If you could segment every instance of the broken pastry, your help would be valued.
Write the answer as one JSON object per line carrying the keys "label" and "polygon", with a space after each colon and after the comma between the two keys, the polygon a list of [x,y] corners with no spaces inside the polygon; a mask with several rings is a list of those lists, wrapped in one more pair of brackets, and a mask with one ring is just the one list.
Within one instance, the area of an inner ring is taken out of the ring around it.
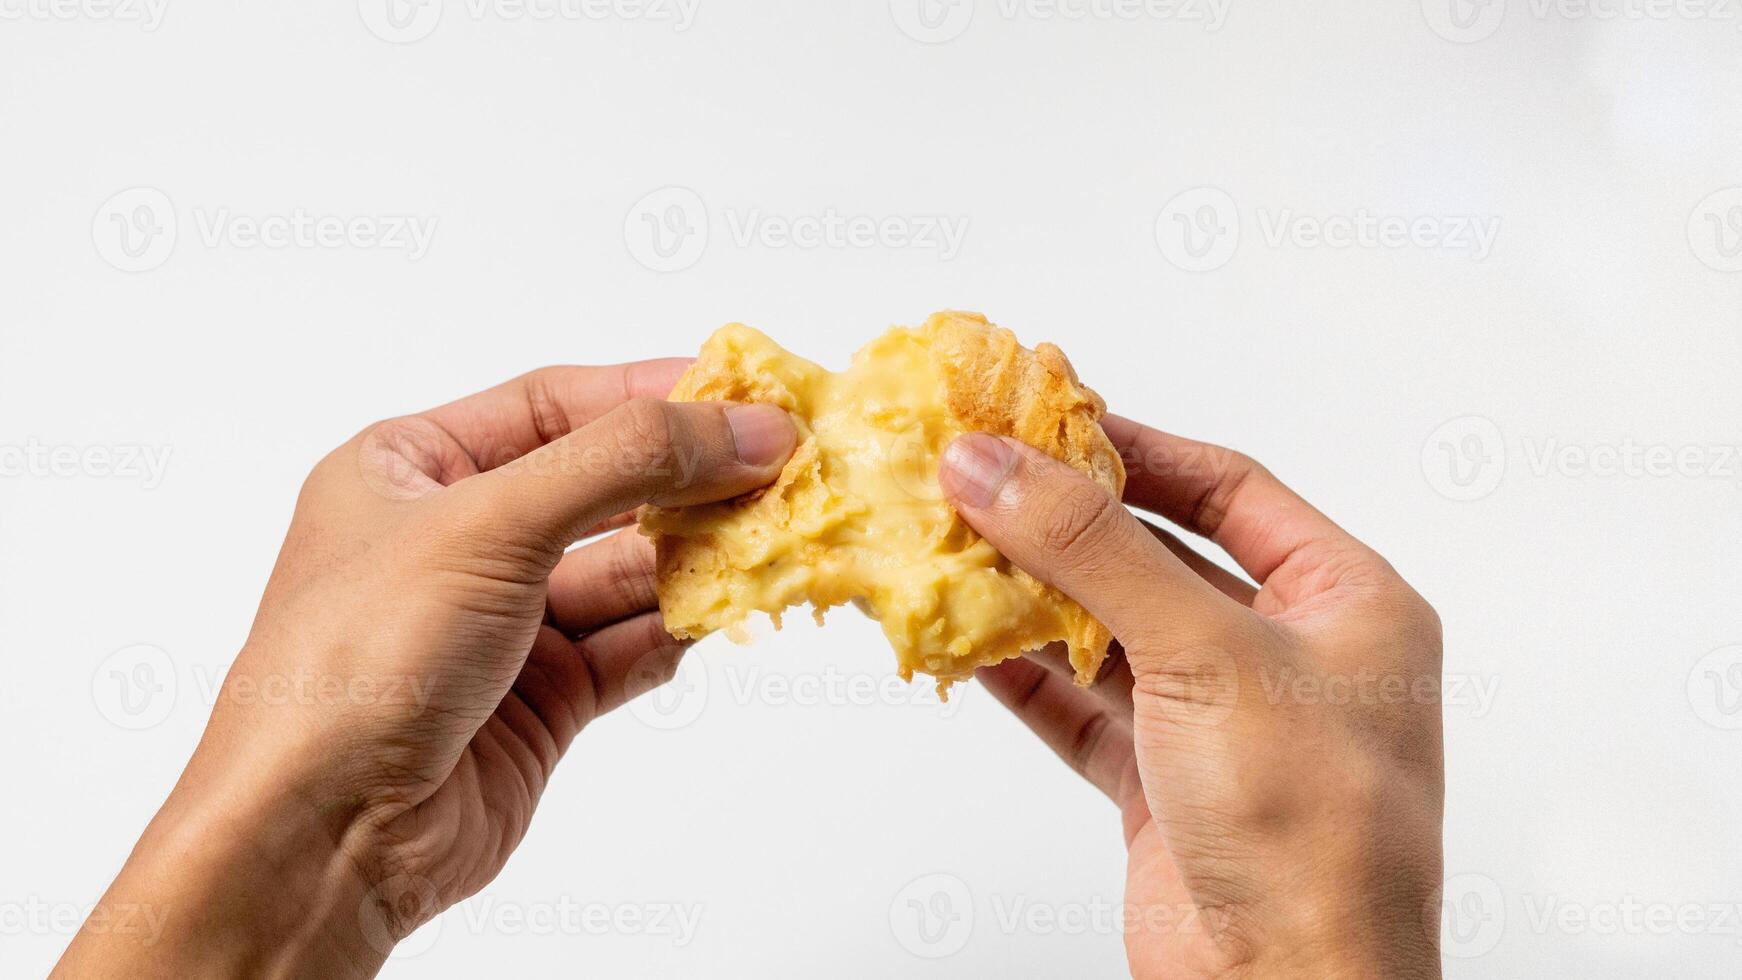
{"label": "broken pastry", "polygon": [[1014,437],[1064,461],[1119,497],[1126,477],[1118,454],[1098,424],[1105,403],[1080,383],[1061,350],[1047,343],[1031,351],[978,314],[944,311],[917,328],[895,327],[857,352],[848,371],[836,373],[793,355],[750,326],[730,324],[711,336],[670,397],[675,401],[725,400],[775,404],[790,412],[800,436],[796,450],[773,485],[731,501],[679,508],[644,508],[640,526],[657,544],[657,592],[666,628],[677,638],[694,638],[737,627],[754,610],[768,614],[778,628],[783,609],[809,602],[819,623],[830,607],[851,603],[882,624],[905,680],[917,671],[936,677],[940,694],[973,671],[1059,640],[1066,643],[1079,685],[1093,681],[1107,652],[1110,632],[1073,600],[1014,566],[959,518],[937,487],[939,455],[956,436],[972,430]]}

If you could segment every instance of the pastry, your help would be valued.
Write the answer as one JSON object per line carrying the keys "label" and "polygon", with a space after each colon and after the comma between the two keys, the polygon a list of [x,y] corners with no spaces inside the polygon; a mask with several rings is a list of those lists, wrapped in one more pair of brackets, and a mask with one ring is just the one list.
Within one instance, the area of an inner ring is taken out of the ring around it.
{"label": "pastry", "polygon": [[793,355],[753,328],[733,323],[714,333],[670,396],[675,401],[724,400],[775,404],[789,411],[800,434],[796,450],[773,485],[728,502],[676,508],[643,508],[640,527],[656,544],[658,596],[666,628],[677,638],[695,638],[736,627],[755,610],[767,613],[778,627],[783,609],[809,602],[820,624],[824,610],[850,602],[881,623],[905,680],[918,671],[936,677],[940,693],[981,668],[1059,640],[1066,644],[1078,683],[1088,685],[1098,673],[1110,640],[1109,631],[1071,599],[1011,564],[959,518],[937,488],[938,456],[957,435],[974,430],[1015,437],[1073,466],[1118,497],[1126,476],[1118,454],[1098,424],[1105,403],[1079,381],[1062,351],[1048,343],[1031,350],[978,314],[944,311],[917,328],[896,327],[858,351],[847,371],[836,373]]}

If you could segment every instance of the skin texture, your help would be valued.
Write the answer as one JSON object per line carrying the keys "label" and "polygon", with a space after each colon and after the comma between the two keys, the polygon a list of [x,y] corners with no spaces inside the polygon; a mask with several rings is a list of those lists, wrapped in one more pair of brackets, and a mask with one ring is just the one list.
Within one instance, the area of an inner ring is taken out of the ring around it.
{"label": "skin texture", "polygon": [[[654,613],[651,547],[631,529],[566,554],[564,549],[597,526],[628,523],[628,510],[644,502],[690,503],[732,497],[773,480],[794,444],[792,425],[778,408],[659,402],[686,365],[681,359],[615,367],[546,369],[427,413],[373,425],[323,460],[307,480],[251,634],[228,675],[206,732],[184,775],[54,973],[58,976],[373,976],[399,937],[491,881],[522,838],[555,764],[576,734],[595,718],[670,677],[681,653]],[[156,937],[107,925],[141,906],[163,924]]]}
{"label": "skin texture", "polygon": [[[491,882],[520,841],[559,758],[590,721],[672,676],[683,650],[658,620],[651,545],[629,529],[568,551],[582,537],[625,525],[634,506],[723,500],[772,481],[794,445],[792,425],[777,408],[661,402],[687,362],[673,359],[602,368],[548,368],[447,406],[371,426],[324,459],[308,478],[251,632],[223,685],[205,734],[181,779],[55,971],[55,977],[373,976],[399,938]],[[1432,611],[1380,560],[1244,458],[1108,418],[1107,432],[1127,452],[1128,500],[1222,544],[1263,587],[1257,590],[1135,519],[1097,486],[1047,457],[991,436],[964,436],[949,453],[941,481],[966,519],[1024,569],[1074,595],[1124,644],[1092,690],[1075,688],[1062,651],[1043,651],[981,673],[992,691],[1121,807],[1130,851],[1128,901],[1141,915],[1126,941],[1136,977],[1435,976],[1441,792],[1438,698],[1307,697],[1288,681],[1366,672],[1438,683],[1439,627]],[[1182,457],[1206,453],[1226,465],[1187,470]],[[143,910],[151,932],[118,926]]]}
{"label": "skin texture", "polygon": [[1129,477],[1124,500],[1219,544],[1259,585],[1257,589],[1137,517],[1080,474],[1021,443],[982,434],[963,436],[946,451],[941,484],[965,519],[1019,566],[1070,594],[1109,626],[1123,649],[1089,690],[1076,688],[1061,651],[1045,650],[978,672],[983,682],[1051,747],[1120,807],[1129,854],[1125,943],[1136,978],[1257,977],[1437,977],[1443,771],[1439,698],[1441,638],[1438,616],[1390,566],[1245,456],[1108,416],[1103,424],[1125,459]]}

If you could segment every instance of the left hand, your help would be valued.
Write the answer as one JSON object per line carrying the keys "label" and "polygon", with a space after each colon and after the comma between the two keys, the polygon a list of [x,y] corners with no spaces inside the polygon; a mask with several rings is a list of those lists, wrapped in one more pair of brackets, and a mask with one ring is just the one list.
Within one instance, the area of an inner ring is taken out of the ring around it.
{"label": "left hand", "polygon": [[[674,672],[683,646],[667,635],[656,610],[650,544],[631,529],[566,554],[567,547],[594,530],[624,523],[639,503],[686,504],[729,498],[774,480],[797,438],[785,413],[773,407],[662,402],[686,362],[668,359],[606,368],[550,368],[429,412],[374,424],[324,459],[308,478],[249,638],[230,670],[197,753],[109,891],[56,969],[55,976],[373,975],[400,937],[491,881],[522,838],[558,758],[586,724]],[[161,929],[146,937],[113,926],[101,913],[122,907],[151,909]]]}

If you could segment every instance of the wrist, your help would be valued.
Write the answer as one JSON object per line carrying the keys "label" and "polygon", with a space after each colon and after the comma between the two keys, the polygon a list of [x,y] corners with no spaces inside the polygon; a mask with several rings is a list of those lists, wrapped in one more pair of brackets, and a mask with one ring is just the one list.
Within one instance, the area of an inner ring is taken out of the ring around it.
{"label": "wrist", "polygon": [[1400,954],[1396,951],[1368,956],[1348,949],[1322,956],[1289,955],[1275,959],[1262,959],[1249,964],[1236,975],[1241,980],[1377,980],[1440,980],[1442,975],[1437,952]]}
{"label": "wrist", "polygon": [[1363,977],[1381,980],[1439,980],[1442,974],[1438,942],[1438,916],[1426,924],[1408,913],[1413,910],[1382,907],[1336,913],[1333,922],[1313,922],[1314,928],[1303,928],[1299,920],[1277,928],[1271,940],[1249,960],[1239,977],[1261,980],[1288,978],[1306,980],[1358,980]]}
{"label": "wrist", "polygon": [[[148,828],[63,960],[56,975],[188,976],[192,975],[368,977],[377,973],[402,931],[383,920],[398,909],[380,909],[365,871],[345,849],[343,827],[289,790],[255,785],[272,783],[269,771],[252,781],[218,779],[199,754]],[[106,927],[125,916],[150,927],[128,931]]]}

